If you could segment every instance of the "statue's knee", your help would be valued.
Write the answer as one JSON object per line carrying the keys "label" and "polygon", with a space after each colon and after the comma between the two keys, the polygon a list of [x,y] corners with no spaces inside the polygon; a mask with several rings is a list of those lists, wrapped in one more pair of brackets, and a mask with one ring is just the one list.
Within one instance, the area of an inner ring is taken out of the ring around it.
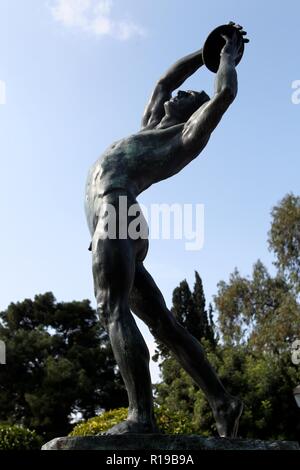
{"label": "statue's knee", "polygon": [[101,299],[100,302],[97,298],[97,312],[99,320],[102,325],[106,330],[107,331],[109,324],[109,313],[106,302],[103,302]]}
{"label": "statue's knee", "polygon": [[163,340],[166,339],[170,339],[174,338],[175,334],[176,333],[178,324],[174,316],[169,312],[168,313],[160,318],[155,326],[151,329],[156,337]]}
{"label": "statue's knee", "polygon": [[121,309],[118,303],[109,302],[106,298],[102,296],[97,298],[97,311],[99,319],[107,331],[112,325],[116,324],[120,321],[122,314]]}
{"label": "statue's knee", "polygon": [[92,263],[92,269],[94,277],[95,278],[97,278],[99,274],[103,269],[101,265],[101,259],[100,254],[96,251],[97,252],[93,252]]}

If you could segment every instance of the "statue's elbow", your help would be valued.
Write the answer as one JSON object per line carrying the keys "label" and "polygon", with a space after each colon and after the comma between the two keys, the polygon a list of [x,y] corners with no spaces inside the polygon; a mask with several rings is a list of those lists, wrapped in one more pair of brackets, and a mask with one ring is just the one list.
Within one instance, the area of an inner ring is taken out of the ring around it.
{"label": "statue's elbow", "polygon": [[237,90],[230,86],[225,86],[222,90],[220,94],[221,94],[222,101],[228,106],[233,102],[236,97],[237,93]]}

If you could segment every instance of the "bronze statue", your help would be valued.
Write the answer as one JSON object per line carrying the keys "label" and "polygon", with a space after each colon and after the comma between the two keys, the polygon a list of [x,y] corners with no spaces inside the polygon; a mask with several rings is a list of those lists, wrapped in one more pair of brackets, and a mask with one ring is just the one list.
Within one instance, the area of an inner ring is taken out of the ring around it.
{"label": "bronze statue", "polygon": [[136,203],[137,196],[151,185],[174,175],[200,154],[225,112],[235,99],[237,92],[237,76],[235,67],[241,57],[247,39],[242,27],[231,22],[230,27],[221,35],[222,47],[217,60],[217,70],[214,96],[210,98],[204,91],[179,91],[174,98],[171,93],[176,89],[204,63],[202,49],[183,58],[173,65],[158,81],[144,113],[141,130],[135,134],[120,140],[109,147],[92,167],[88,176],[86,191],[86,213],[92,237],[91,246],[95,294],[100,318],[108,332],[114,354],[128,393],[129,409],[127,420],[110,429],[107,434],[140,433],[151,433],[158,432],[154,417],[148,349],[132,315],[131,311],[146,323],[153,335],[169,348],[182,366],[202,389],[207,397],[217,424],[219,435],[223,437],[235,437],[243,406],[240,400],[230,395],[225,389],[207,360],[199,342],[182,327],[167,308],[163,296],[143,264],[148,248],[148,240],[143,237],[134,239],[119,232],[112,238],[105,236],[108,207],[114,207],[119,215],[120,196],[126,197],[127,208]]}

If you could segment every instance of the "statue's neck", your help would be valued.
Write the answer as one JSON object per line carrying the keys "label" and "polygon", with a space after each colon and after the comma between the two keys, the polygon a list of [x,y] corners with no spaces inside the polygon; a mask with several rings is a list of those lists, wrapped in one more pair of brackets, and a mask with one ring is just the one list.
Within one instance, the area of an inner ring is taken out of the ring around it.
{"label": "statue's neck", "polygon": [[171,127],[182,123],[181,120],[176,118],[177,117],[165,115],[158,126],[158,128],[162,129]]}

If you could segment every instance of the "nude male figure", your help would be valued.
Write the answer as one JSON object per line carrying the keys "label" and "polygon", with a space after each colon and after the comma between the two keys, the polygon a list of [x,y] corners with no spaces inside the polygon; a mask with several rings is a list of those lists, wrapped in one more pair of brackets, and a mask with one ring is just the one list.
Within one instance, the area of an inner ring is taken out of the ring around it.
{"label": "nude male figure", "polygon": [[128,419],[108,430],[108,434],[134,433],[151,433],[158,432],[154,418],[151,379],[149,371],[149,352],[131,311],[146,323],[154,336],[168,346],[181,365],[202,389],[207,397],[216,421],[218,432],[221,437],[235,437],[243,406],[240,400],[232,396],[226,391],[206,358],[200,343],[179,324],[167,307],[159,289],[143,264],[148,248],[148,239],[117,236],[113,239],[103,236],[108,219],[103,215],[108,204],[119,209],[119,196],[126,196],[128,207],[136,203],[136,197],[151,185],[174,175],[200,154],[225,112],[234,100],[237,93],[237,77],[235,67],[235,60],[241,53],[240,31],[244,42],[248,42],[241,26],[235,25],[236,30],[232,37],[224,36],[226,43],[220,54],[220,65],[217,73],[214,96],[210,99],[205,92],[181,91],[172,99],[172,92],[176,89],[203,64],[202,49],[178,61],[158,82],[144,113],[141,131],[121,140],[109,147],[91,169],[88,176],[86,191],[86,213],[92,237],[91,246],[95,294],[100,318],[109,335],[115,358],[127,389],[129,404]]}

